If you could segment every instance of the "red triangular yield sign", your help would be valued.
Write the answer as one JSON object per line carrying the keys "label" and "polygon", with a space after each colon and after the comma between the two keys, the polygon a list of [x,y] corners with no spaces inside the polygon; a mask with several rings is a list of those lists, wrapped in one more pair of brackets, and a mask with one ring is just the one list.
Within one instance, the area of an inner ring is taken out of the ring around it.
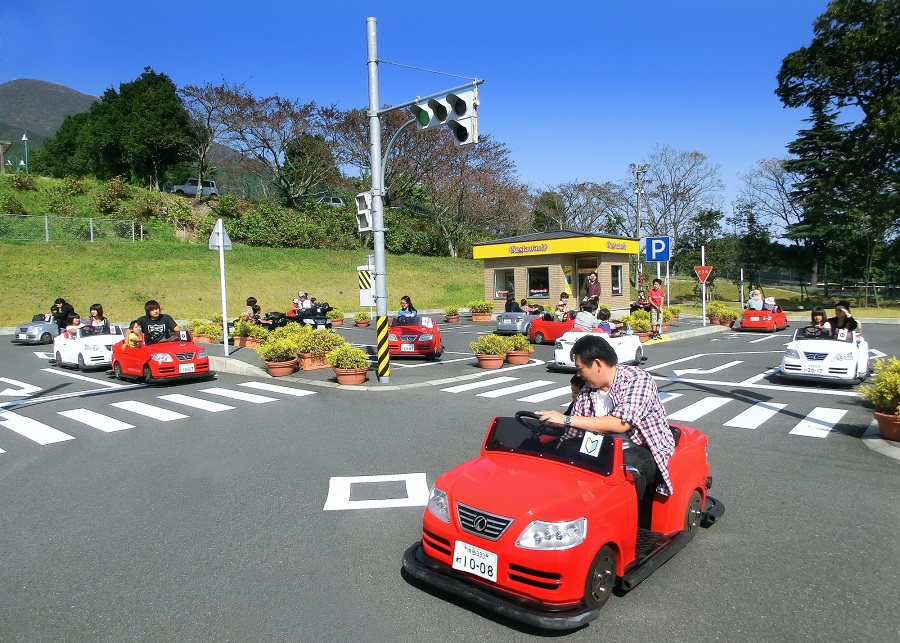
{"label": "red triangular yield sign", "polygon": [[705,283],[707,279],[711,273],[713,268],[712,266],[695,266],[694,270],[701,283]]}

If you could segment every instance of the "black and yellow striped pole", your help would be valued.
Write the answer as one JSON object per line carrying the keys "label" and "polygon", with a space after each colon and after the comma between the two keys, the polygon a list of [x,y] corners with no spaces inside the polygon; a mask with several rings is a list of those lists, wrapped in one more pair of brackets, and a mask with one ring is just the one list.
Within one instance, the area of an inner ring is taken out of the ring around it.
{"label": "black and yellow striped pole", "polygon": [[388,336],[389,332],[389,317],[386,315],[376,317],[376,332],[377,364],[376,373],[379,381],[384,383],[389,382],[390,374],[390,361]]}

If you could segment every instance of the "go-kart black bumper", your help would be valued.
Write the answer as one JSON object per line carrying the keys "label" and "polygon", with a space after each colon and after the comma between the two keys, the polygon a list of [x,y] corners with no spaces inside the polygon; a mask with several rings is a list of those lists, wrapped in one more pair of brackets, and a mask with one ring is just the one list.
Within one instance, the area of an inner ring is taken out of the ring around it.
{"label": "go-kart black bumper", "polygon": [[580,628],[598,617],[599,610],[586,607],[582,602],[566,607],[554,606],[554,609],[548,609],[540,603],[492,592],[468,581],[464,575],[456,573],[445,565],[428,558],[422,550],[421,542],[417,542],[406,550],[403,557],[403,568],[415,578],[427,584],[442,590],[501,616],[538,628],[550,630],[572,630]]}

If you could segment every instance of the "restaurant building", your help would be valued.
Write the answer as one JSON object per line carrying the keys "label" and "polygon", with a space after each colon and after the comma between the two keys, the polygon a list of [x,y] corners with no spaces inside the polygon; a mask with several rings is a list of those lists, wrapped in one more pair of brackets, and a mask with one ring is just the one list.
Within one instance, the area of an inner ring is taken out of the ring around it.
{"label": "restaurant building", "polygon": [[596,273],[601,289],[600,302],[610,308],[627,308],[630,300],[630,256],[638,254],[638,239],[615,237],[564,229],[523,235],[473,244],[473,258],[484,260],[484,277],[485,299],[494,302],[494,312],[503,312],[508,293],[512,293],[517,301],[525,298],[552,310],[562,292],[566,292],[577,302],[584,296],[586,282],[590,273]]}

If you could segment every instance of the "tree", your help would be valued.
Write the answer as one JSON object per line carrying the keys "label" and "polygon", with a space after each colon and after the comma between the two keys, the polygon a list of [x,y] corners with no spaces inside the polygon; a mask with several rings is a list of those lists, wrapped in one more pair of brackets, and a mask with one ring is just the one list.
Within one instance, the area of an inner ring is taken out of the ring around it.
{"label": "tree", "polygon": [[569,229],[615,235],[620,235],[626,224],[622,212],[623,193],[620,186],[609,183],[601,184],[575,181],[561,184],[550,188],[535,199],[535,229],[542,225],[541,230],[556,229]]}

